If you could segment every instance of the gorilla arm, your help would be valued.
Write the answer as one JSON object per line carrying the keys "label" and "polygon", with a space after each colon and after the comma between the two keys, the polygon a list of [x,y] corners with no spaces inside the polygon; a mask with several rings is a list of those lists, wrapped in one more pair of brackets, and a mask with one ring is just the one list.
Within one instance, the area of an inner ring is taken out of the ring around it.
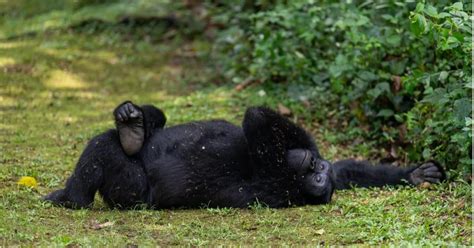
{"label": "gorilla arm", "polygon": [[336,189],[346,189],[353,186],[358,187],[381,187],[387,185],[403,185],[405,184],[418,185],[424,182],[437,183],[446,179],[445,173],[442,167],[437,163],[433,161],[430,161],[417,166],[399,167],[384,164],[375,166],[366,161],[342,160],[333,164],[333,168],[336,184]]}

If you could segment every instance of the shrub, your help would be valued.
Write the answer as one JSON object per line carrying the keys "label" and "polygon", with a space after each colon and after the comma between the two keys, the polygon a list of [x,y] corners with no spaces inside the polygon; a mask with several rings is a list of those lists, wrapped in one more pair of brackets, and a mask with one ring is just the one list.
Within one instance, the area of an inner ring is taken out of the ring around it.
{"label": "shrub", "polygon": [[[369,1],[306,1],[258,1],[254,3],[247,1],[211,4],[211,8],[216,16],[213,21],[226,27],[219,34],[216,47],[219,51],[223,74],[238,84],[248,78],[258,79],[269,84],[279,84],[292,90],[296,84],[313,90],[301,91],[297,98],[309,97],[320,110],[324,109],[321,119],[333,113],[331,109],[337,110],[334,118],[349,120],[349,128],[370,126],[367,136],[388,147],[400,147],[402,158],[413,161],[435,158],[451,169],[471,171],[470,149],[472,144],[471,93],[472,89],[471,74],[471,5],[458,2],[453,4],[446,1],[440,1],[436,4],[390,1],[380,3]],[[321,102],[327,107],[322,108]]]}

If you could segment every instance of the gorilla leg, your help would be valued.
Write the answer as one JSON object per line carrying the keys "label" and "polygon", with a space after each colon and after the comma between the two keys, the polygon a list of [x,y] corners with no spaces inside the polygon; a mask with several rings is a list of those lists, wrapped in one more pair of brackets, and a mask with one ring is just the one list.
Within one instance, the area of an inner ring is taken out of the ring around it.
{"label": "gorilla leg", "polygon": [[360,187],[381,187],[387,185],[402,185],[406,184],[417,185],[423,182],[438,183],[446,178],[444,170],[438,163],[431,161],[425,163],[417,166],[403,167],[399,167],[388,165],[382,165],[374,166],[366,161],[344,160],[333,163],[333,168],[335,176],[336,189],[346,189],[353,186]]}
{"label": "gorilla leg", "polygon": [[95,193],[99,190],[104,199],[110,206],[117,207],[130,207],[137,204],[145,202],[147,186],[145,174],[139,161],[133,158],[126,156],[122,150],[116,130],[109,130],[109,131],[94,138],[89,142],[81,156],[71,177],[67,180],[65,188],[54,192],[44,197],[43,199],[69,208],[82,208],[91,206],[94,199]]}
{"label": "gorilla leg", "polygon": [[127,155],[131,156],[139,152],[146,139],[151,136],[156,130],[164,127],[166,121],[166,117],[161,110],[151,105],[145,105],[141,107],[138,106],[129,101],[126,101],[118,106],[113,112],[117,129],[119,133],[120,142],[124,151]]}
{"label": "gorilla leg", "polygon": [[[301,128],[297,126],[286,118],[282,116],[270,109],[263,107],[252,107],[246,111],[242,126],[247,140],[250,155],[252,159],[258,166],[257,171],[267,175],[273,175],[277,174],[284,175],[288,175],[289,166],[287,161],[288,155],[288,151],[296,149],[309,151],[313,157],[317,158],[321,157],[317,148],[314,142],[309,134]],[[274,167],[278,167],[277,171]]]}

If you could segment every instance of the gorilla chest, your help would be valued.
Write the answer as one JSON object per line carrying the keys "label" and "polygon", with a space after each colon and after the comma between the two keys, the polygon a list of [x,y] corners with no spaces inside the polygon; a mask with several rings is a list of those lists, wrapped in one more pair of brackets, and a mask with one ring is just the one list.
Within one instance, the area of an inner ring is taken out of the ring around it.
{"label": "gorilla chest", "polygon": [[146,146],[142,156],[150,187],[151,201],[160,206],[177,206],[186,203],[200,202],[209,198],[227,185],[243,179],[250,175],[249,164],[249,157],[244,136],[234,132],[225,132],[225,130],[212,130],[197,128],[185,129],[181,128],[162,132],[155,135]]}

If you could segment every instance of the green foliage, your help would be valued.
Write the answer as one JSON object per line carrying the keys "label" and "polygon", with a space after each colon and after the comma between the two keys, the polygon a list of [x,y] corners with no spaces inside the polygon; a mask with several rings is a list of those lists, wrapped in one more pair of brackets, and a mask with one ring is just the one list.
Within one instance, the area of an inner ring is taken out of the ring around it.
{"label": "green foliage", "polygon": [[435,46],[435,60],[431,68],[420,71],[419,75],[409,75],[406,81],[413,84],[417,82],[423,84],[417,89],[422,99],[410,111],[405,114],[409,132],[409,138],[416,141],[409,151],[410,156],[416,158],[420,152],[425,159],[432,156],[439,157],[452,168],[461,168],[467,171],[471,169],[471,160],[469,156],[472,145],[472,121],[471,116],[472,104],[471,51],[472,47],[470,13],[463,12],[463,3],[458,2],[439,9],[429,4],[418,3],[415,11],[411,13],[410,19],[413,25],[420,18],[424,19],[423,28],[417,28],[422,32],[416,32],[418,39],[423,42]]}
{"label": "green foliage", "polygon": [[432,158],[439,160],[452,169],[469,171],[471,167],[470,153],[472,120],[471,115],[471,41],[470,3],[440,1],[436,3],[387,1],[381,3],[369,1],[266,1],[251,3],[244,1],[230,5],[222,4],[212,9],[217,16],[213,21],[220,22],[227,27],[219,36],[217,47],[225,56],[217,58],[223,62],[223,74],[238,84],[248,77],[271,83],[286,83],[289,90],[296,85],[305,85],[308,90],[301,91],[295,100],[308,99],[315,103],[322,119],[331,114],[329,109],[338,109],[333,118],[349,121],[352,128],[370,126],[367,136],[388,147],[395,145],[402,148],[398,157],[414,161]]}

